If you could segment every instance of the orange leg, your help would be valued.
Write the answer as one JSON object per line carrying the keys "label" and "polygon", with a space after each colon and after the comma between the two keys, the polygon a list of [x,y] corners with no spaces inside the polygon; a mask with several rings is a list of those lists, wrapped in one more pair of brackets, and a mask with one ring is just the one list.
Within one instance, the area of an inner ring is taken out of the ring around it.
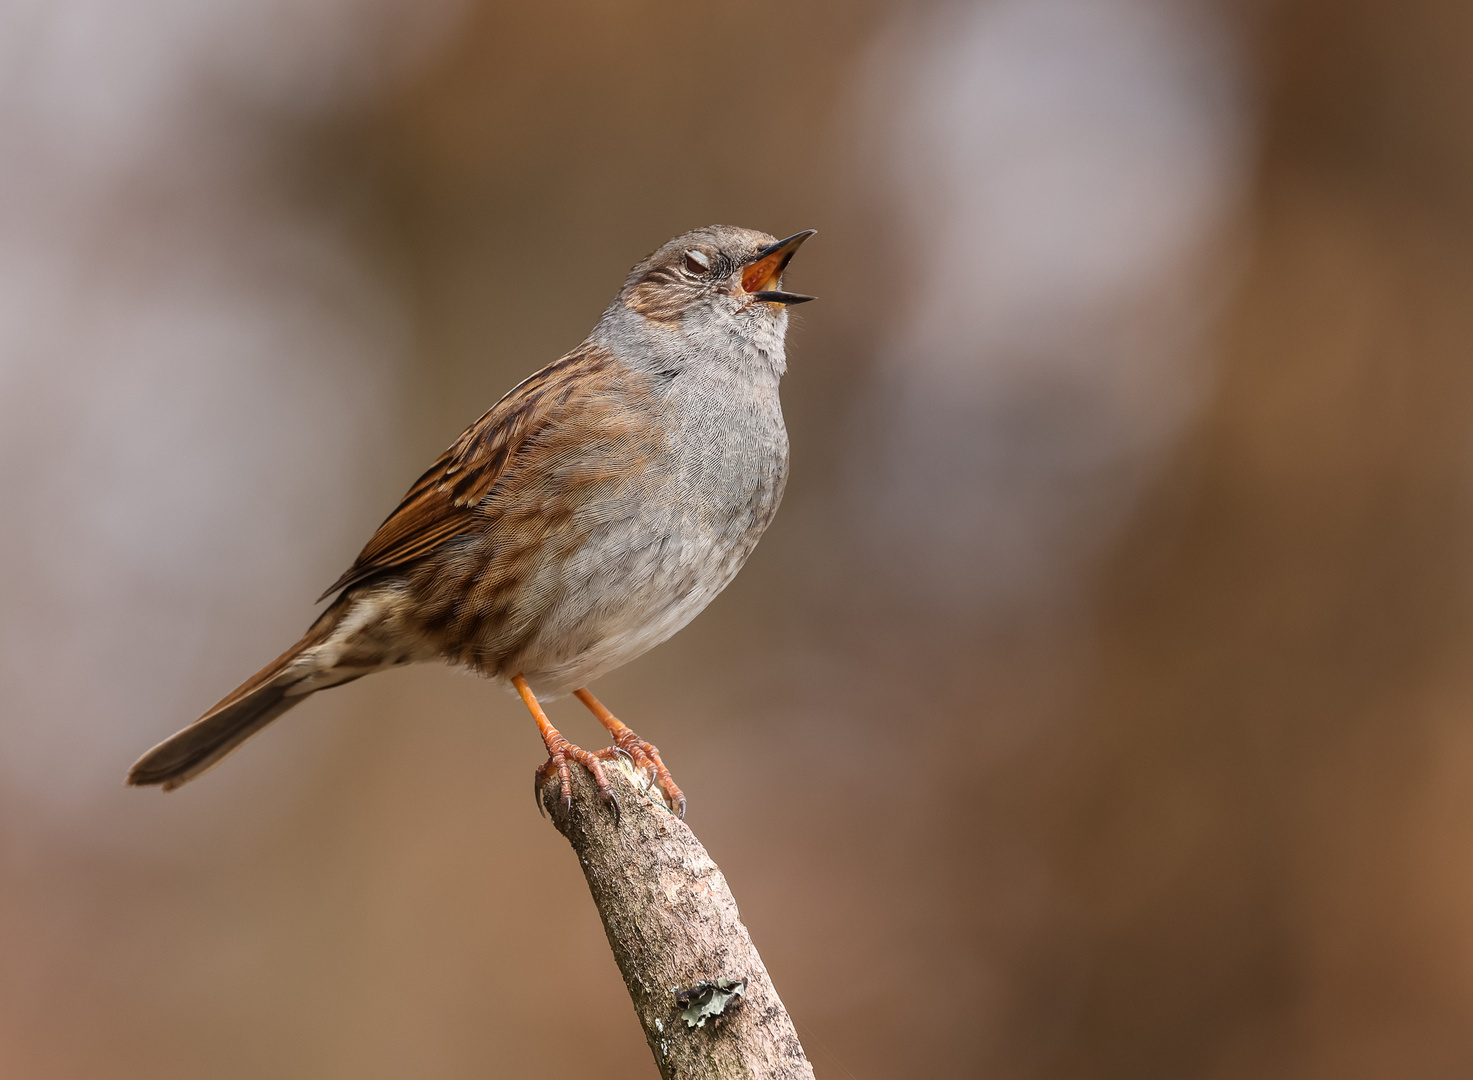
{"label": "orange leg", "polygon": [[652,744],[646,742],[619,720],[586,689],[581,688],[575,691],[575,695],[613,736],[615,751],[627,755],[651,780],[658,779],[669,806],[683,819],[686,807],[686,799],[661,759],[658,749]]}
{"label": "orange leg", "polygon": [[536,722],[549,754],[549,759],[537,771],[533,787],[540,813],[542,808],[541,791],[556,776],[560,785],[560,793],[566,807],[571,810],[571,779],[568,762],[575,761],[585,767],[592,774],[602,800],[611,806],[617,820],[620,815],[619,805],[610,787],[599,757],[570,743],[553,727],[523,676],[519,673],[511,681]]}

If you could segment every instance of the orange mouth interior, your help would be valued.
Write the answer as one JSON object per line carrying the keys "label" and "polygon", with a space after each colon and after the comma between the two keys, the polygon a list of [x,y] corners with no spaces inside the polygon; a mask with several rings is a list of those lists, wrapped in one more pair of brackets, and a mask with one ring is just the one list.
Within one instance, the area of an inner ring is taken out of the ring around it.
{"label": "orange mouth interior", "polygon": [[750,293],[774,289],[780,278],[790,252],[778,251],[744,269],[742,276],[742,288]]}

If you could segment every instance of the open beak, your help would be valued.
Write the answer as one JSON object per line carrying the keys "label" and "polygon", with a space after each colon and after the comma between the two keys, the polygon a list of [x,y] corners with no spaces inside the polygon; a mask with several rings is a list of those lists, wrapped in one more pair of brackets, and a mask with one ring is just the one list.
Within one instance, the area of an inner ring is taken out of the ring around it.
{"label": "open beak", "polygon": [[757,300],[787,305],[800,304],[816,298],[812,296],[785,292],[777,288],[785,268],[797,250],[816,230],[808,229],[764,247],[757,252],[742,272],[742,287]]}

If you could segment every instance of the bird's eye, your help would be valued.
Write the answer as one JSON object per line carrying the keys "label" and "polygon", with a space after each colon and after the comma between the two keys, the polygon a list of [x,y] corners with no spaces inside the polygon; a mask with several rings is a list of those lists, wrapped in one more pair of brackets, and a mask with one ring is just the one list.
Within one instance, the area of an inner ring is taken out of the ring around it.
{"label": "bird's eye", "polygon": [[685,269],[693,275],[699,276],[708,272],[710,268],[710,259],[703,253],[696,250],[690,250],[685,253]]}

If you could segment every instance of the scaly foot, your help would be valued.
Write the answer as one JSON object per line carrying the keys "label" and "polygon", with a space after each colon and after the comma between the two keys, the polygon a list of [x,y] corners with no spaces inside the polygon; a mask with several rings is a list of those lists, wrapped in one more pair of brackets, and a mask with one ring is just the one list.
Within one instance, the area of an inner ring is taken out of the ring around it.
{"label": "scaly foot", "polygon": [[560,795],[566,809],[571,810],[572,798],[569,762],[574,761],[586,768],[593,777],[602,801],[612,808],[616,823],[621,817],[620,805],[610,786],[603,767],[601,755],[587,751],[569,742],[549,725],[549,733],[543,733],[550,759],[537,769],[534,780],[534,793],[540,813],[543,809],[542,790],[556,776],[560,787]]}
{"label": "scaly foot", "polygon": [[614,746],[598,753],[598,757],[609,760],[621,754],[628,757],[644,774],[650,784],[658,782],[668,806],[683,819],[686,808],[686,799],[662,760],[657,747],[641,738],[631,729],[616,718],[587,689],[578,689],[575,694],[613,736]]}
{"label": "scaly foot", "polygon": [[542,790],[554,777],[558,779],[562,801],[567,809],[571,811],[572,795],[569,762],[574,761],[586,768],[594,778],[601,800],[612,808],[617,822],[620,816],[620,807],[609,784],[600,758],[566,740],[551,724],[523,676],[518,673],[511,681],[536,721],[549,755],[548,760],[537,770],[534,780],[534,793],[540,814],[543,810]]}

